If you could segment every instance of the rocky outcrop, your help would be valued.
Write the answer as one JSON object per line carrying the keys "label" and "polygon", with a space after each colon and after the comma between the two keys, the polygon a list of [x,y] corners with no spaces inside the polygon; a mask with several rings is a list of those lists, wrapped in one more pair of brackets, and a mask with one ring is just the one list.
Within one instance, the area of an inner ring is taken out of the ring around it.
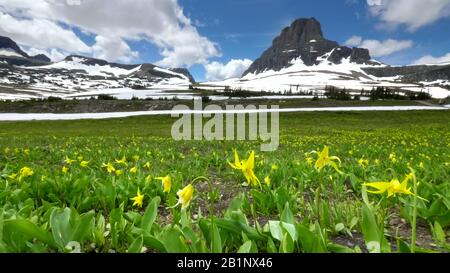
{"label": "rocky outcrop", "polygon": [[394,77],[399,76],[401,81],[411,83],[423,81],[450,80],[450,65],[417,65],[415,66],[402,66],[370,67],[366,67],[362,68],[367,74],[372,75],[378,77]]}
{"label": "rocky outcrop", "polygon": [[32,57],[31,58],[35,60],[45,62],[49,62],[47,63],[51,62],[51,59],[44,54],[39,54],[37,55],[36,55]]}
{"label": "rocky outcrop", "polygon": [[16,42],[9,38],[8,37],[0,36],[0,49],[2,49],[11,50],[25,58],[29,58],[30,56],[19,47]]}
{"label": "rocky outcrop", "polygon": [[178,73],[184,75],[189,79],[191,83],[196,83],[195,79],[194,78],[191,74],[188,69],[184,68],[172,68],[168,70],[175,72],[176,73]]}
{"label": "rocky outcrop", "polygon": [[331,52],[328,61],[337,64],[341,63],[343,59],[350,58],[351,61],[360,64],[369,64],[371,60],[368,49],[354,48],[350,48],[341,46],[336,42],[325,39],[319,22],[314,18],[308,19],[299,19],[293,22],[290,27],[285,28],[279,36],[274,39],[272,46],[263,53],[262,56],[255,61],[244,74],[255,73],[259,73],[268,70],[273,70],[278,71],[291,65],[292,60],[300,58],[306,66],[310,66],[315,65],[322,61],[319,57]]}

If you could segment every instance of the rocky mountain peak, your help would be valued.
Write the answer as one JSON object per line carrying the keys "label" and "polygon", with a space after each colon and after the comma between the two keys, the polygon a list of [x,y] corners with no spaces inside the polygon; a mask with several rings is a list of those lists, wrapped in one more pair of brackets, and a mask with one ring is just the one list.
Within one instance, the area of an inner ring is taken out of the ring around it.
{"label": "rocky mountain peak", "polygon": [[343,59],[350,58],[350,61],[360,64],[370,63],[370,54],[367,49],[355,48],[351,48],[340,46],[337,42],[328,40],[324,36],[320,22],[313,18],[307,19],[297,19],[288,27],[282,30],[281,34],[273,40],[272,46],[264,52],[260,58],[256,60],[244,74],[255,73],[259,73],[268,70],[273,70],[278,71],[291,65],[292,60],[300,58],[306,66],[316,65],[322,61],[325,54],[329,54],[327,61],[336,64],[340,64]]}
{"label": "rocky mountain peak", "polygon": [[9,38],[8,37],[0,36],[0,49],[9,50],[11,50],[25,58],[29,58],[28,54],[23,51],[17,44],[16,42]]}
{"label": "rocky mountain peak", "polygon": [[44,54],[40,54],[30,57],[35,60],[45,62],[49,62],[47,63],[51,62],[51,59]]}

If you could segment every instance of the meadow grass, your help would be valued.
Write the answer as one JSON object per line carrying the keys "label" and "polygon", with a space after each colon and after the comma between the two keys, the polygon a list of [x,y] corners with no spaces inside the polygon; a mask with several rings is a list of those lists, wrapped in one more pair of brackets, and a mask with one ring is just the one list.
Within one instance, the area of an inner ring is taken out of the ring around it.
{"label": "meadow grass", "polygon": [[[150,116],[102,120],[9,122],[0,122],[0,250],[6,252],[74,252],[78,251],[117,252],[370,252],[448,251],[448,229],[450,225],[450,116],[448,111],[409,111],[405,112],[378,112],[298,113],[280,114],[280,148],[274,152],[259,152],[259,141],[173,141],[169,132],[175,119],[165,116]],[[367,193],[365,183],[374,182],[404,181],[412,172],[415,178],[407,180],[407,191],[399,191],[393,196]],[[240,157],[239,164],[251,161],[250,151],[255,151],[254,165],[251,170],[261,183],[253,185],[246,180],[244,170],[234,169],[229,163],[235,162],[234,148]],[[329,147],[330,162],[335,162],[338,172],[331,165],[319,166],[317,160],[325,146]],[[417,212],[417,246],[411,244],[414,206]],[[178,192],[193,183],[193,195]],[[417,181],[417,192],[412,192],[414,181]]]}

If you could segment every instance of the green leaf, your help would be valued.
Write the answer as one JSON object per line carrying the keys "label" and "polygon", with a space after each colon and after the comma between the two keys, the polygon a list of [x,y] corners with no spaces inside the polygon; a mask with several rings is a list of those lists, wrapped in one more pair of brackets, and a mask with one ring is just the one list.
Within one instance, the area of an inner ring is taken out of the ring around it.
{"label": "green leaf", "polygon": [[269,229],[271,234],[273,238],[279,241],[282,241],[283,237],[283,233],[282,228],[279,221],[270,221],[268,222],[269,226]]}
{"label": "green leaf", "polygon": [[146,231],[150,232],[152,226],[157,216],[157,210],[161,200],[160,197],[154,197],[148,206],[142,218],[141,223],[141,228]]}
{"label": "green leaf", "polygon": [[4,239],[5,240],[13,234],[21,234],[25,236],[27,240],[33,239],[37,239],[42,242],[51,245],[49,246],[54,246],[54,243],[49,233],[28,220],[20,219],[15,219],[13,220],[5,220],[3,224]]}
{"label": "green leaf", "polygon": [[143,242],[146,247],[152,249],[157,250],[162,253],[166,253],[167,251],[163,243],[152,235],[146,235],[144,236],[143,237]]}
{"label": "green leaf", "polygon": [[212,249],[212,253],[221,253],[222,251],[222,242],[219,230],[217,226],[218,225],[213,224],[212,230],[213,234],[213,238],[212,243],[213,241]]}
{"label": "green leaf", "polygon": [[3,217],[4,213],[3,208],[0,208],[0,242],[2,242],[3,238],[3,234],[4,218],[3,220],[4,216]]}
{"label": "green leaf", "polygon": [[278,251],[272,239],[272,238],[269,237],[268,239],[267,248],[268,253],[278,253]]}
{"label": "green leaf", "polygon": [[371,253],[390,252],[390,248],[388,243],[384,235],[384,232],[379,228],[373,212],[371,208],[370,208],[365,204],[363,204],[362,211],[362,233],[363,233],[367,248]]}
{"label": "green leaf", "polygon": [[440,222],[435,221],[433,229],[433,233],[437,242],[442,245],[444,245],[446,242],[446,236],[444,231],[439,223]]}
{"label": "green leaf", "polygon": [[128,253],[141,253],[142,248],[143,244],[143,236],[141,235],[135,239],[129,247],[128,249]]}
{"label": "green leaf", "polygon": [[286,233],[288,232],[284,233],[282,241],[280,247],[280,253],[293,253],[294,249],[294,242],[289,234],[290,233]]}
{"label": "green leaf", "polygon": [[281,225],[285,231],[287,231],[295,243],[296,240],[297,242],[297,232],[295,226],[293,224],[289,224],[287,223],[281,222]]}
{"label": "green leaf", "polygon": [[281,215],[281,221],[289,224],[293,224],[295,223],[294,216],[290,208],[289,202],[286,202],[284,209]]}
{"label": "green leaf", "polygon": [[95,211],[91,211],[89,212],[84,214],[80,217],[79,221],[76,222],[75,226],[74,226],[70,235],[70,241],[75,241],[82,242],[85,238],[88,235],[92,233],[93,226],[94,212]]}
{"label": "green leaf", "polygon": [[252,241],[248,241],[246,242],[238,249],[237,253],[250,253],[251,251],[252,245]]}
{"label": "green leaf", "polygon": [[401,253],[411,253],[411,250],[409,246],[404,241],[399,239],[398,242],[399,249],[397,250]]}
{"label": "green leaf", "polygon": [[327,248],[330,252],[335,253],[356,253],[352,249],[341,245],[335,244],[328,244]]}
{"label": "green leaf", "polygon": [[68,208],[63,209],[54,209],[50,217],[50,227],[52,231],[53,237],[55,241],[58,245],[63,252],[67,244],[71,241],[70,239],[72,231],[70,223],[71,210]]}
{"label": "green leaf", "polygon": [[163,236],[163,242],[164,246],[168,253],[186,253],[188,252],[188,248],[186,245],[184,237],[182,233],[178,228],[170,227],[166,230],[166,231]]}
{"label": "green leaf", "polygon": [[237,235],[241,235],[241,232],[244,232],[249,238],[250,239],[256,241],[265,240],[266,238],[267,237],[259,233],[256,229],[242,223],[238,221],[229,219],[215,219],[214,221],[216,225],[222,229],[223,229],[236,234]]}

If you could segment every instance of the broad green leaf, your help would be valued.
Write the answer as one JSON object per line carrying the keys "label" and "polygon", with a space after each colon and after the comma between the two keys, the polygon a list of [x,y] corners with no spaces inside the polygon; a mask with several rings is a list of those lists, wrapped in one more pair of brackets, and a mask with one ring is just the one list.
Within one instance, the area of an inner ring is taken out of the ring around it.
{"label": "broad green leaf", "polygon": [[212,252],[215,253],[221,253],[222,251],[222,242],[219,230],[217,226],[218,225],[213,224],[212,231],[213,238],[212,239],[213,244],[212,247],[213,247]]}
{"label": "broad green leaf", "polygon": [[252,241],[248,241],[246,242],[238,249],[237,253],[250,253],[251,251],[252,245]]}
{"label": "broad green leaf", "polygon": [[148,206],[142,218],[141,223],[141,228],[146,231],[150,232],[152,226],[157,216],[157,210],[161,200],[160,197],[154,197]]}
{"label": "broad green leaf", "polygon": [[294,249],[294,242],[289,234],[287,232],[283,234],[283,238],[280,247],[280,253],[293,253]]}
{"label": "broad green leaf", "polygon": [[290,208],[289,202],[286,202],[285,207],[281,215],[281,221],[286,223],[294,225],[293,224],[295,223],[294,216]]}
{"label": "broad green leaf", "polygon": [[129,247],[128,249],[128,253],[141,253],[142,248],[143,244],[143,236],[141,235],[135,239]]}
{"label": "broad green leaf", "polygon": [[269,221],[269,229],[271,234],[273,238],[279,241],[282,241],[283,237],[283,233],[282,228],[279,221]]}
{"label": "broad green leaf", "polygon": [[5,220],[3,224],[4,239],[6,240],[12,234],[16,233],[24,235],[27,239],[37,239],[44,243],[54,246],[54,243],[49,233],[36,225],[27,220],[21,219],[15,219],[13,220]]}
{"label": "broad green leaf", "polygon": [[162,253],[166,253],[167,251],[164,245],[161,241],[150,235],[147,235],[143,236],[143,242],[146,247],[150,249],[156,250]]}
{"label": "broad green leaf", "polygon": [[281,227],[282,225],[283,229],[287,231],[295,243],[296,240],[297,242],[298,235],[297,237],[297,232],[295,226],[293,224],[289,224],[287,223],[281,222]]}
{"label": "broad green leaf", "polygon": [[83,214],[73,228],[71,233],[70,235],[70,239],[71,241],[75,241],[82,242],[85,238],[86,236],[91,234],[92,232],[93,227],[94,211],[90,211],[90,212]]}
{"label": "broad green leaf", "polygon": [[67,244],[71,241],[70,239],[72,231],[70,223],[71,210],[68,208],[63,209],[54,209],[50,217],[50,227],[52,231],[53,237],[55,241],[59,246],[62,251],[64,251]]}
{"label": "broad green leaf", "polygon": [[165,232],[162,239],[164,246],[168,253],[187,253],[188,249],[185,242],[185,239],[182,233],[178,228],[170,227]]}

